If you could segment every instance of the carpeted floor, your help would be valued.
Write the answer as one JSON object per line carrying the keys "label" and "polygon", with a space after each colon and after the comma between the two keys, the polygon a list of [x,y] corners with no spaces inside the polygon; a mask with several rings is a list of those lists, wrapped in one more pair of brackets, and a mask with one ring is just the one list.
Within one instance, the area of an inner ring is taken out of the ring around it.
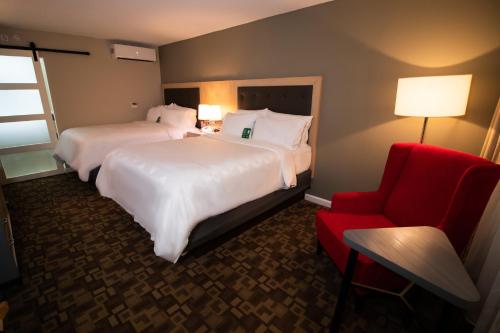
{"label": "carpeted floor", "polygon": [[[314,213],[319,207],[305,201],[301,201],[208,252],[198,256],[189,255],[175,265],[154,255],[152,242],[146,232],[113,201],[100,197],[95,188],[79,181],[74,173],[8,185],[4,190],[10,207],[22,277],[22,286],[12,287],[5,294],[11,308],[6,322],[7,332],[37,332],[41,331],[76,332],[284,332],[312,332],[325,331],[331,319],[341,276],[327,257],[315,255]],[[378,297],[368,301],[358,313],[353,310],[352,295],[342,326],[342,332],[420,332],[421,328],[413,322],[404,325],[404,308],[398,300]]]}

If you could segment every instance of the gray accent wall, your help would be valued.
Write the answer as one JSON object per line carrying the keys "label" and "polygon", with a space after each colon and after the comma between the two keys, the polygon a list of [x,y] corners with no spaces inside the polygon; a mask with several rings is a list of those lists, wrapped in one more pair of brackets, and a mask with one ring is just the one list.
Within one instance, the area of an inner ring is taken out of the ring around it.
{"label": "gray accent wall", "polygon": [[421,118],[395,117],[394,109],[398,77],[462,74],[473,74],[466,117],[456,118],[434,118],[429,121],[425,142],[475,154],[479,154],[500,93],[500,1],[478,1],[448,0],[444,1],[338,0],[160,47],[161,74],[162,82],[178,82],[318,75],[323,75],[323,85],[318,146],[317,172],[310,193],[328,199],[334,191],[368,191],[377,189],[391,143],[401,141],[418,141],[423,122]]}

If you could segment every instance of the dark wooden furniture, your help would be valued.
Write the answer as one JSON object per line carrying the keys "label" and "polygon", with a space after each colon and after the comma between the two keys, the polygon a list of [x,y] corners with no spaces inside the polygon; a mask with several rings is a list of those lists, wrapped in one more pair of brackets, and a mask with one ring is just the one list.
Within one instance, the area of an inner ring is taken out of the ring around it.
{"label": "dark wooden furniture", "polygon": [[200,103],[200,88],[165,88],[164,91],[164,100],[166,105],[174,103],[180,106],[195,109],[197,110]]}
{"label": "dark wooden furniture", "polygon": [[298,85],[296,86],[260,86],[238,87],[237,96],[239,109],[248,110],[257,110],[267,108],[275,112],[296,115],[301,115],[306,116],[311,115],[313,87],[312,85]]}
{"label": "dark wooden furniture", "polygon": [[19,277],[19,273],[16,256],[10,218],[3,192],[0,187],[0,285],[14,280]]}

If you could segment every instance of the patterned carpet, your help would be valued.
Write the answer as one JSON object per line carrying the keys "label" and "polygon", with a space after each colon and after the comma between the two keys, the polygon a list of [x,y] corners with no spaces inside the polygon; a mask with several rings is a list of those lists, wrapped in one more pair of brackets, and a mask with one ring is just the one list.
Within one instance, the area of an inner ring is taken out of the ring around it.
{"label": "patterned carpet", "polygon": [[[79,181],[74,173],[8,185],[4,190],[10,205],[17,250],[22,274],[22,285],[4,291],[11,308],[6,322],[7,332],[211,332],[324,332],[330,323],[341,276],[327,257],[315,255],[314,214],[319,207],[305,201],[301,201],[208,252],[197,256],[189,255],[175,265],[155,256],[149,235],[113,201],[100,197],[95,187]],[[404,307],[396,299],[380,297],[370,298],[358,313],[353,310],[352,296],[343,321],[342,332],[418,332],[422,329],[412,321],[405,324]]]}

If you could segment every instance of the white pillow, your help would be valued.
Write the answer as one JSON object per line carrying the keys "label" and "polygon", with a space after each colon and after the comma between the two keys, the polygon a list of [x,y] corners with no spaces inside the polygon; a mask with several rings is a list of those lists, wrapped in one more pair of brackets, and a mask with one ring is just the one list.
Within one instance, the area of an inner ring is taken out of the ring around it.
{"label": "white pillow", "polygon": [[243,134],[243,130],[246,128],[250,128],[250,137],[253,130],[255,122],[258,116],[252,113],[248,114],[228,113],[225,117],[222,126],[222,133],[228,135],[241,138]]}
{"label": "white pillow", "polygon": [[271,111],[272,110],[267,110],[266,115],[271,118],[278,119],[290,119],[295,120],[301,122],[303,122],[304,126],[301,136],[300,144],[307,144],[308,140],[309,129],[310,129],[312,122],[312,116],[293,115],[289,114],[280,113]]}
{"label": "white pillow", "polygon": [[289,149],[296,149],[300,145],[305,123],[300,119],[268,117],[256,118],[256,120],[252,139],[271,143],[284,146]]}
{"label": "white pillow", "polygon": [[186,108],[182,107],[182,111],[183,109],[186,113],[187,120],[189,123],[190,128],[195,128],[196,124],[198,120],[197,117],[198,111],[195,109],[190,108]]}
{"label": "white pillow", "polygon": [[266,108],[267,109],[251,110],[237,110],[234,114],[241,115],[253,114],[259,117],[267,116],[267,114],[269,110]]}
{"label": "white pillow", "polygon": [[186,131],[195,127],[197,119],[196,118],[196,110],[187,108],[183,108],[181,109],[167,109],[162,112],[161,117],[160,123],[167,124],[181,129]]}
{"label": "white pillow", "polygon": [[159,105],[151,108],[148,110],[146,118],[147,121],[155,122],[157,121],[159,117],[161,117],[163,110],[165,110],[167,106],[163,105]]}
{"label": "white pillow", "polygon": [[168,109],[178,109],[182,110],[185,109],[194,110],[194,109],[186,107],[181,106],[174,103],[170,103],[172,104],[166,105],[167,110]]}

